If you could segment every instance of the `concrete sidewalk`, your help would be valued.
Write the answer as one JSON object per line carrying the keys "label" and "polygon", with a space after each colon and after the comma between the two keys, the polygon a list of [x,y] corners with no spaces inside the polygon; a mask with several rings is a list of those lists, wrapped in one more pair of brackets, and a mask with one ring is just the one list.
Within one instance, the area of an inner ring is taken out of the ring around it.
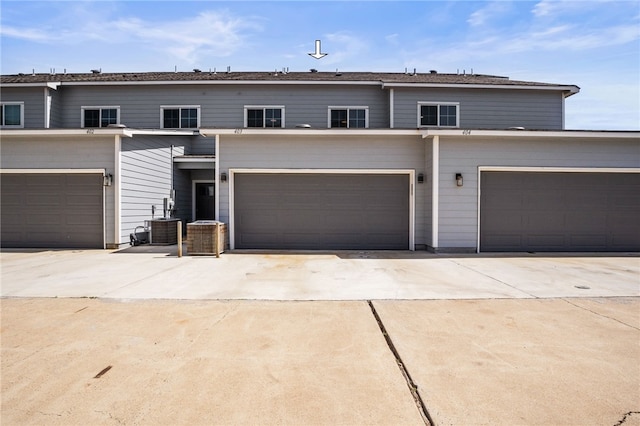
{"label": "concrete sidewalk", "polygon": [[392,344],[388,344],[367,301],[322,302],[117,300],[77,298],[0,298],[1,336],[1,425],[33,424],[60,425],[115,424],[158,425],[302,425],[428,425],[399,366],[404,366],[435,425],[640,425],[640,298],[389,301],[371,302]]}
{"label": "concrete sidewalk", "polygon": [[636,254],[589,255],[476,255],[456,256],[404,251],[394,252],[361,252],[355,251],[324,253],[254,253],[241,251],[223,254],[220,258],[186,256],[181,258],[175,257],[176,247],[141,246],[114,252],[102,250],[49,251],[19,251],[5,250],[0,253],[1,297],[95,297],[121,299],[334,300],[463,299],[585,297],[640,296],[640,257]]}

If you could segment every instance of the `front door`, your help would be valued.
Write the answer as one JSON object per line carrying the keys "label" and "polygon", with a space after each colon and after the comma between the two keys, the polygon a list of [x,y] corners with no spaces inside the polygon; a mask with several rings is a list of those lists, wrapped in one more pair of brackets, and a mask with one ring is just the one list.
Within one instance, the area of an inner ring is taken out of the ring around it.
{"label": "front door", "polygon": [[215,220],[214,194],[214,182],[195,182],[195,220]]}

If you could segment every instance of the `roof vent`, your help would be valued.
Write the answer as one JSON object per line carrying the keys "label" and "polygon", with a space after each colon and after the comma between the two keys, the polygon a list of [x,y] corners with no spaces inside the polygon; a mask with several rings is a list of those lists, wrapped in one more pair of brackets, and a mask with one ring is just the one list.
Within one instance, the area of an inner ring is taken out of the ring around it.
{"label": "roof vent", "polygon": [[113,128],[126,128],[126,125],[122,124],[110,124],[106,127]]}
{"label": "roof vent", "polygon": [[342,73],[338,71],[340,70],[336,69],[335,76],[342,76]]}
{"label": "roof vent", "polygon": [[93,69],[92,68],[91,73],[96,74],[100,74],[101,72],[101,68],[99,69]]}
{"label": "roof vent", "polygon": [[200,73],[201,71],[202,70],[195,68],[197,69],[193,69],[193,72],[196,73]]}
{"label": "roof vent", "polygon": [[437,74],[437,70],[430,70],[430,74]]}
{"label": "roof vent", "polygon": [[227,74],[230,74],[231,72],[231,66],[228,66],[227,69]]}
{"label": "roof vent", "polygon": [[299,128],[311,128],[311,125],[309,124],[298,124],[294,127]]}
{"label": "roof vent", "polygon": [[318,71],[318,70],[313,68],[309,70],[311,71],[309,72],[313,73],[317,73]]}
{"label": "roof vent", "polygon": [[513,127],[509,127],[508,130],[525,130],[525,127],[519,126],[515,126]]}

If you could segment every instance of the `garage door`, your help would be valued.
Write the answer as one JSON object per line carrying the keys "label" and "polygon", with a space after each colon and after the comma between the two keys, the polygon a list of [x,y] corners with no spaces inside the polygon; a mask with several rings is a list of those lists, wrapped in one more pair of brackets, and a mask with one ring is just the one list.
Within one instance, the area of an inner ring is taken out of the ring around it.
{"label": "garage door", "polygon": [[235,248],[284,249],[409,249],[409,174],[237,174],[234,179],[234,208]]}
{"label": "garage door", "polygon": [[47,248],[103,248],[103,197],[102,176],[98,174],[14,174],[2,173],[1,178],[1,241],[2,247]]}
{"label": "garage door", "polygon": [[482,172],[481,176],[480,251],[636,251],[640,249],[640,173],[573,173],[521,172]]}

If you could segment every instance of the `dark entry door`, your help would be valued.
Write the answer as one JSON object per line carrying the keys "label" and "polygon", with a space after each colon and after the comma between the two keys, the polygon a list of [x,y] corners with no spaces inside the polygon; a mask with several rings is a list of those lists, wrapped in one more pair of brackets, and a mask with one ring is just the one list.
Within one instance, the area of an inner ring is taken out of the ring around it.
{"label": "dark entry door", "polygon": [[195,220],[215,220],[215,212],[214,199],[215,191],[213,182],[207,182],[201,183],[197,182],[195,190],[196,194],[195,207],[196,205]]}

